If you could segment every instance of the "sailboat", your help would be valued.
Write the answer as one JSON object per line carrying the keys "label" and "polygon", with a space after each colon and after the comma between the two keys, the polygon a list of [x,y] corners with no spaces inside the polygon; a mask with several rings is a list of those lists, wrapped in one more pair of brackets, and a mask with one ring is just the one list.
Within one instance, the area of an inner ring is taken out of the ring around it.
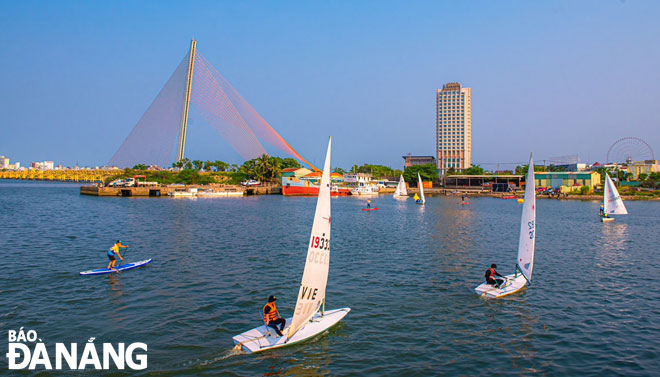
{"label": "sailboat", "polygon": [[323,171],[318,198],[304,270],[293,317],[286,320],[287,325],[282,332],[284,336],[278,336],[273,328],[263,325],[233,337],[237,349],[241,349],[250,353],[254,353],[290,345],[304,341],[321,333],[339,322],[350,312],[351,308],[344,308],[325,311],[326,287],[328,278],[330,257],[331,205],[330,196],[330,171],[331,139],[330,137]]}
{"label": "sailboat", "polygon": [[421,178],[421,177],[418,172],[418,181],[419,193],[419,197],[416,195],[415,197],[416,203],[421,205],[425,204],[425,199],[423,189],[423,184]]}
{"label": "sailboat", "polygon": [[478,295],[489,298],[499,298],[514,293],[518,291],[531,282],[532,276],[534,258],[535,240],[536,201],[535,194],[534,167],[531,153],[526,181],[525,194],[521,220],[518,250],[517,261],[514,274],[508,275],[504,277],[504,282],[500,288],[485,282],[474,289]]}
{"label": "sailboat", "polygon": [[393,196],[396,199],[407,199],[408,197],[406,186],[404,179],[402,175],[400,175],[400,179],[396,189]]}
{"label": "sailboat", "polygon": [[619,215],[624,215],[628,214],[627,210],[622,200],[614,183],[607,172],[605,172],[606,178],[604,190],[603,205],[603,213],[601,213],[601,222],[607,222],[614,221],[614,218],[609,216],[614,214]]}

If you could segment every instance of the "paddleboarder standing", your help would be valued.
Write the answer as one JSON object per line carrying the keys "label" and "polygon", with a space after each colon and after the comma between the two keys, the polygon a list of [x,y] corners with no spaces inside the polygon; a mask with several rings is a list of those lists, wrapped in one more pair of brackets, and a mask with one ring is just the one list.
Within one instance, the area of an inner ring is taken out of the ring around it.
{"label": "paddleboarder standing", "polygon": [[367,201],[367,209],[371,209],[371,201],[369,198]]}
{"label": "paddleboarder standing", "polygon": [[117,240],[117,241],[108,251],[107,255],[110,261],[107,268],[108,269],[117,270],[114,268],[116,261],[116,256],[118,256],[123,262],[123,257],[121,256],[119,252],[119,248],[127,248],[130,246],[126,245],[122,245],[120,240]]}
{"label": "paddleboarder standing", "polygon": [[[286,320],[280,316],[275,305],[276,297],[271,295],[269,296],[267,304],[263,308],[263,318],[266,326],[273,328],[276,332],[278,336],[283,336],[281,331],[284,330],[286,324]],[[280,328],[278,329],[277,325],[280,325]]]}

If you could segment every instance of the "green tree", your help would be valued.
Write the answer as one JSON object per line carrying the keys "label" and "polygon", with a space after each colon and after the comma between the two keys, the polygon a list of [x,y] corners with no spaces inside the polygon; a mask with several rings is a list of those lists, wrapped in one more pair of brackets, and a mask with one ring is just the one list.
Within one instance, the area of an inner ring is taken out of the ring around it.
{"label": "green tree", "polygon": [[[549,172],[562,172],[566,171],[566,168],[562,166],[559,166],[551,164],[549,165],[548,165],[546,170]],[[536,168],[535,171],[537,171]]]}
{"label": "green tree", "polygon": [[647,180],[647,179],[649,175],[645,173],[640,173],[637,180],[639,181],[643,181]]}
{"label": "green tree", "polygon": [[438,175],[435,164],[429,163],[430,164],[419,165],[415,165],[407,167],[403,173],[404,180],[409,183],[413,183],[417,184],[417,174],[419,174],[423,181],[433,181],[437,179]]}
{"label": "green tree", "polygon": [[144,164],[137,164],[131,169],[136,170],[147,170],[148,166]]}
{"label": "green tree", "polygon": [[198,171],[202,169],[204,165],[204,162],[200,160],[193,160],[192,163],[194,169]]}
{"label": "green tree", "polygon": [[485,173],[484,169],[477,165],[471,164],[473,165],[469,168],[464,170],[463,173],[463,174],[468,175],[484,175]]}
{"label": "green tree", "polygon": [[331,170],[334,173],[336,173],[344,175],[346,174],[346,171],[340,167],[335,167],[335,168]]}
{"label": "green tree", "polygon": [[[518,166],[515,169],[515,174],[522,175],[526,175],[528,170],[529,166],[527,163],[526,165]],[[545,172],[547,167],[543,166],[536,166],[535,164],[534,168],[534,172]]]}

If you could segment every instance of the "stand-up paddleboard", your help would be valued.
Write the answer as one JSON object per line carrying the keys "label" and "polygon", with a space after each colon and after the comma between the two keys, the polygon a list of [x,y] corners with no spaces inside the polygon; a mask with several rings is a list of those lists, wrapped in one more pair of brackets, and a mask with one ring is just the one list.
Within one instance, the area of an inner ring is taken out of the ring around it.
{"label": "stand-up paddleboard", "polygon": [[380,209],[377,207],[373,208],[363,208],[362,211],[376,211]]}
{"label": "stand-up paddleboard", "polygon": [[277,336],[275,330],[263,325],[233,337],[236,348],[252,353],[285,346],[304,341],[321,333],[336,324],[350,312],[350,308],[344,308],[325,311],[326,288],[328,279],[330,256],[331,211],[330,188],[330,172],[331,138],[328,147],[321,180],[318,198],[304,270],[293,317],[286,319],[286,326],[283,331],[283,336]]}
{"label": "stand-up paddleboard", "polygon": [[80,272],[80,275],[96,275],[107,274],[115,272],[119,272],[137,268],[141,267],[150,263],[152,260],[151,258],[149,259],[131,263],[123,264],[119,266],[114,270],[106,268],[98,269],[87,271]]}
{"label": "stand-up paddleboard", "polygon": [[614,183],[606,171],[606,179],[603,196],[603,210],[605,215],[608,216],[601,215],[600,219],[603,223],[607,222],[614,221],[614,217],[609,216],[612,215],[627,215],[628,213],[626,208],[618,192]]}
{"label": "stand-up paddleboard", "polygon": [[485,282],[475,288],[475,293],[483,297],[492,298],[500,298],[516,292],[520,290],[531,281],[534,260],[535,238],[536,201],[535,194],[534,167],[531,153],[526,181],[525,196],[521,220],[517,261],[514,274],[505,276],[505,281],[500,288]]}

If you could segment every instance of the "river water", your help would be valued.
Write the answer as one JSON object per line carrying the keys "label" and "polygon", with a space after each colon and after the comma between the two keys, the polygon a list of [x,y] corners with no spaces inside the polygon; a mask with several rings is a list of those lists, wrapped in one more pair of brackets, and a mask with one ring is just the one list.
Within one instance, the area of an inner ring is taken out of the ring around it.
{"label": "river water", "polygon": [[[598,202],[538,200],[537,243],[533,286],[501,300],[484,300],[473,293],[489,263],[498,263],[500,273],[514,272],[521,208],[514,200],[474,198],[464,207],[456,197],[429,197],[424,207],[383,196],[372,200],[380,211],[362,212],[365,200],[349,197],[332,199],[332,248],[326,308],[351,307],[351,313],[331,331],[302,344],[254,355],[232,353],[232,336],[261,324],[261,309],[270,294],[278,295],[278,310],[290,317],[300,284],[316,199],[275,196],[212,199],[104,198],[79,196],[79,185],[0,181],[0,239],[4,248],[0,278],[0,327],[5,335],[9,329],[34,329],[48,346],[58,342],[84,344],[92,336],[98,343],[143,342],[148,345],[148,368],[132,375],[259,375],[483,375],[487,372],[511,375],[657,375],[660,364],[660,202],[627,202],[630,214],[605,225],[598,221]],[[106,251],[118,237],[128,246],[126,260],[155,259],[148,267],[111,276],[79,277],[78,272],[107,265]],[[6,344],[3,340],[0,374],[7,373]],[[106,375],[127,375],[116,370],[99,373]]]}

